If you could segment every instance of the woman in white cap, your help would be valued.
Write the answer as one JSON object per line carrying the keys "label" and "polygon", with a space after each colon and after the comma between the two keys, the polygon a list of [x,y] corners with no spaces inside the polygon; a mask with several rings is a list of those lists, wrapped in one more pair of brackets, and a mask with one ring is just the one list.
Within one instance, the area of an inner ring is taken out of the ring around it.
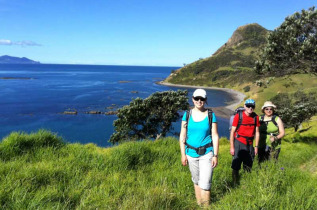
{"label": "woman in white cap", "polygon": [[218,159],[219,137],[217,127],[217,122],[215,114],[210,110],[206,109],[205,106],[207,99],[206,91],[202,89],[196,89],[193,94],[192,99],[194,106],[194,108],[184,114],[182,121],[180,136],[180,145],[182,165],[186,166],[188,163],[194,185],[195,194],[198,205],[208,206],[210,201],[210,193],[213,170],[218,164]]}
{"label": "woman in white cap", "polygon": [[262,107],[262,112],[264,113],[260,118],[260,136],[258,156],[259,163],[264,162],[262,161],[267,160],[273,158],[277,160],[280,152],[281,146],[281,140],[283,137],[285,133],[283,123],[280,117],[276,116],[274,113],[276,106],[270,101],[266,101]]}

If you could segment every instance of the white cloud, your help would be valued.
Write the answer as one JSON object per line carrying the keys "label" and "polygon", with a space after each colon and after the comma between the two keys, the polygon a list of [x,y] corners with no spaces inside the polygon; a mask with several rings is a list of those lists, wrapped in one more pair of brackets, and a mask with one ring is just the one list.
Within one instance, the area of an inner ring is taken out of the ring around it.
{"label": "white cloud", "polygon": [[0,45],[12,45],[12,41],[10,40],[8,40],[0,39]]}
{"label": "white cloud", "polygon": [[36,42],[25,40],[27,41],[18,41],[14,42],[10,40],[0,39],[0,45],[16,45],[24,47],[27,46],[42,46],[41,44],[35,43]]}
{"label": "white cloud", "polygon": [[40,44],[36,43],[32,41],[17,41],[19,42],[14,42],[15,45],[28,46],[43,46]]}

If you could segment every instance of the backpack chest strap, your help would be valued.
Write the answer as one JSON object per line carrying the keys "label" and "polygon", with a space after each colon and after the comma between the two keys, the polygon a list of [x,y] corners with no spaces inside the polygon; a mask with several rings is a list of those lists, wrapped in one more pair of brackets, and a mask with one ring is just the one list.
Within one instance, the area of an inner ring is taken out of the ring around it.
{"label": "backpack chest strap", "polygon": [[250,137],[244,136],[237,134],[236,137],[239,138],[241,137],[246,139],[247,141],[255,139],[254,138],[254,136]]}

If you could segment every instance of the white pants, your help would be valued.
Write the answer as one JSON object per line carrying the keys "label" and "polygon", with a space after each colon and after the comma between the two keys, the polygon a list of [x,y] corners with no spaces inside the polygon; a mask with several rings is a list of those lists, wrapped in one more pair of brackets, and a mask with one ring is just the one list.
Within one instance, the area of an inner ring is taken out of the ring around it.
{"label": "white pants", "polygon": [[202,156],[195,158],[187,155],[188,162],[190,171],[191,172],[192,180],[194,184],[199,186],[201,189],[206,190],[210,190],[211,186],[212,177],[213,173],[212,162],[213,155],[212,151]]}

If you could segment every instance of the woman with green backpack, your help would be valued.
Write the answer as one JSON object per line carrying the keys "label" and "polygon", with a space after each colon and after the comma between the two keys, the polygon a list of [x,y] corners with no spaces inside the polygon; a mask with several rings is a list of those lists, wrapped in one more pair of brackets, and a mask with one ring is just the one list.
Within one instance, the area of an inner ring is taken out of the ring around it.
{"label": "woman with green backpack", "polygon": [[277,161],[281,148],[281,140],[283,137],[285,133],[283,123],[280,117],[276,116],[274,113],[276,106],[270,101],[266,101],[262,107],[262,112],[264,113],[260,118],[260,125],[259,129],[260,133],[260,139],[258,147],[258,159],[259,163],[273,158]]}

